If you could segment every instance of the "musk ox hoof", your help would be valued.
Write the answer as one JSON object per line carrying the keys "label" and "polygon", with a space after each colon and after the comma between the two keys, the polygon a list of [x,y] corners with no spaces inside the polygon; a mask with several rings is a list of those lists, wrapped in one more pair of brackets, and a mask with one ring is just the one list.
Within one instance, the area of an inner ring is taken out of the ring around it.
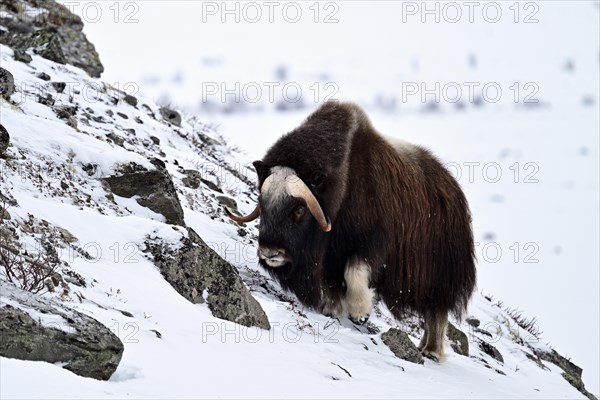
{"label": "musk ox hoof", "polygon": [[425,350],[421,350],[422,355],[427,358],[432,360],[438,363],[442,363],[445,361],[445,357],[443,353],[435,351],[427,350],[423,349]]}
{"label": "musk ox hoof", "polygon": [[368,322],[369,318],[369,316],[356,317],[350,316],[349,317],[350,321],[358,325],[364,325]]}
{"label": "musk ox hoof", "polygon": [[343,317],[346,312],[344,302],[330,300],[321,306],[321,313],[326,316],[337,319]]}
{"label": "musk ox hoof", "polygon": [[423,356],[436,362],[439,362],[440,359],[437,353],[433,352],[425,351],[421,351]]}

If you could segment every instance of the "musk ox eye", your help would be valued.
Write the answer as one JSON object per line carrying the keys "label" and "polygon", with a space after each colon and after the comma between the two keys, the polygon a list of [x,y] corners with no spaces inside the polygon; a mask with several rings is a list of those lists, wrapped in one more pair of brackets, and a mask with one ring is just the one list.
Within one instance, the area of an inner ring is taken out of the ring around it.
{"label": "musk ox eye", "polygon": [[296,222],[298,222],[302,219],[306,212],[306,207],[302,205],[299,205],[295,207],[292,213],[293,220]]}

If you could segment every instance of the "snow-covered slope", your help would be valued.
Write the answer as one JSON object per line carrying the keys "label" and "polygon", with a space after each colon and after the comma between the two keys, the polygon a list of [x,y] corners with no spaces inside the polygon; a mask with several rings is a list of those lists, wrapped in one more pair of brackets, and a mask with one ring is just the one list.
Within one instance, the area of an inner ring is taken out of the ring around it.
{"label": "snow-covered slope", "polygon": [[[333,320],[302,307],[256,266],[254,226],[243,232],[222,214],[215,185],[236,200],[241,211],[250,211],[256,199],[252,171],[246,167],[247,156],[230,147],[210,126],[192,117],[184,117],[180,128],[164,121],[156,104],[140,97],[135,106],[125,100],[125,94],[75,68],[59,65],[34,55],[30,65],[14,61],[12,50],[2,45],[0,52],[2,67],[13,73],[18,91],[10,97],[14,104],[1,101],[1,122],[11,136],[11,145],[1,163],[1,192],[8,200],[9,223],[18,231],[20,241],[30,251],[52,231],[65,230],[55,244],[63,271],[84,278],[87,287],[72,285],[68,292],[43,294],[97,319],[116,333],[125,345],[122,362],[107,383],[79,377],[55,365],[0,358],[0,398],[55,398],[264,397],[393,398],[402,397],[489,398],[574,398],[583,396],[561,376],[562,369],[533,355],[548,350],[543,340],[522,329],[497,300],[475,293],[468,316],[481,322],[478,328],[464,322],[458,327],[469,335],[470,357],[458,355],[448,348],[448,361],[442,365],[426,360],[423,366],[397,359],[380,338],[393,325],[405,329],[416,343],[420,334],[413,321],[393,321],[388,310],[379,303],[368,327],[357,327],[347,320]],[[267,314],[272,327],[270,331],[248,328],[214,318],[206,305],[191,305],[165,281],[145,251],[147,239],[159,239],[176,247],[186,230],[164,223],[164,218],[131,200],[110,195],[99,179],[113,174],[118,165],[134,162],[152,170],[151,157],[161,158],[172,177],[185,214],[185,222],[237,269]],[[205,182],[196,190],[182,183],[189,169],[200,171]],[[66,90],[60,95],[52,84],[36,77],[43,71],[55,82],[68,82]],[[60,119],[52,108],[78,106],[70,118]],[[489,344],[501,353],[503,363],[493,357]],[[54,105],[48,104],[47,94],[51,94]]]}

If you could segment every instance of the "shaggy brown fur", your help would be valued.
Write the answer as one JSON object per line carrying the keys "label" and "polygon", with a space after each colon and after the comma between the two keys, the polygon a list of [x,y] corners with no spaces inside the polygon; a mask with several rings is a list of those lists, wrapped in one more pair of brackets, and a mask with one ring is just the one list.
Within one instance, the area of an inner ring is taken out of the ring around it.
{"label": "shaggy brown fur", "polygon": [[468,204],[459,185],[436,158],[427,150],[417,146],[395,147],[378,133],[360,108],[350,103],[328,102],[315,112],[299,127],[278,140],[261,161],[255,162],[260,188],[274,166],[289,166],[308,185],[332,223],[332,231],[324,233],[311,217],[299,222],[290,222],[290,214],[301,200],[291,198],[276,205],[268,204],[268,199],[260,198],[261,215],[259,242],[262,247],[284,248],[288,253],[291,262],[275,269],[261,263],[283,286],[296,294],[302,303],[320,310],[330,310],[345,299],[344,275],[348,260],[354,258],[370,266],[370,285],[399,320],[407,311],[419,313],[425,320],[425,334],[420,346],[426,354],[439,358],[443,352],[443,338],[449,312],[459,319],[466,308],[476,282],[473,239]]}

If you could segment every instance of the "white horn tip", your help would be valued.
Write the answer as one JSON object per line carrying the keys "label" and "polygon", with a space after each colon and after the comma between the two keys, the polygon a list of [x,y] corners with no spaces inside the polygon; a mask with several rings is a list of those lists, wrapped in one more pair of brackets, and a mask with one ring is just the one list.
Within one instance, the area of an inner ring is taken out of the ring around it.
{"label": "white horn tip", "polygon": [[332,226],[331,222],[328,217],[327,219],[327,223],[326,227],[323,228],[323,231],[326,232],[330,232],[332,228]]}

